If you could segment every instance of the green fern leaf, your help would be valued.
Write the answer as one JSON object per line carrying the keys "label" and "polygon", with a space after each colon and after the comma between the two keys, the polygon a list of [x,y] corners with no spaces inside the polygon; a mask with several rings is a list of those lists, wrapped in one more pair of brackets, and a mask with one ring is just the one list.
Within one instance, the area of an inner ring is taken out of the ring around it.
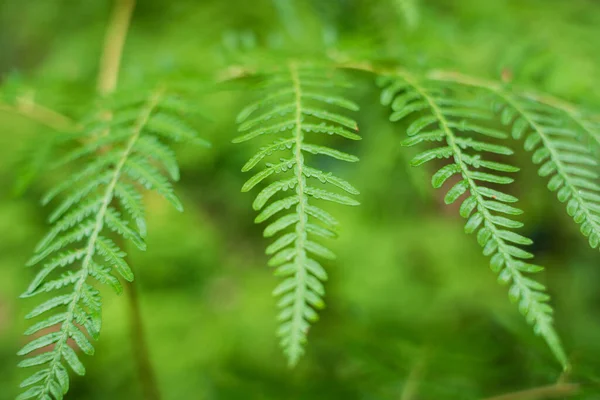
{"label": "green fern leaf", "polygon": [[[334,107],[349,110],[357,110],[359,106],[337,94],[335,89],[349,86],[343,78],[327,76],[328,72],[322,69],[290,63],[285,70],[275,72],[262,83],[265,93],[263,98],[242,110],[238,116],[239,130],[244,133],[232,141],[237,143],[264,136],[284,135],[259,150],[241,169],[246,172],[255,167],[265,158],[278,153],[287,153],[288,157],[275,164],[269,164],[245,183],[242,190],[247,192],[270,177],[279,179],[263,188],[254,201],[253,208],[261,213],[255,218],[258,224],[278,214],[286,213],[269,224],[264,231],[265,238],[281,234],[277,239],[267,247],[266,253],[271,256],[268,265],[276,268],[275,274],[286,278],[274,289],[274,295],[282,297],[278,305],[281,310],[278,319],[281,323],[278,333],[290,366],[295,365],[303,353],[310,324],[318,319],[315,309],[323,308],[324,287],[321,282],[327,278],[324,268],[313,256],[330,260],[336,258],[332,251],[318,242],[316,238],[330,238],[336,235],[330,228],[337,223],[326,211],[311,204],[318,199],[349,205],[359,205],[352,197],[317,187],[309,186],[309,181],[314,180],[327,187],[338,188],[352,195],[358,194],[358,190],[344,179],[306,165],[305,154],[326,156],[339,160],[351,162],[359,161],[357,157],[326,146],[306,143],[312,133],[336,135],[353,140],[361,139],[354,131],[359,130],[355,121],[330,109]],[[288,191],[293,191],[292,195],[271,201],[273,197]]]}
{"label": "green fern leaf", "polygon": [[[18,364],[22,367],[43,366],[22,382],[22,387],[30,387],[18,398],[62,399],[69,387],[67,365],[77,374],[84,375],[86,370],[74,349],[79,349],[86,355],[93,355],[94,348],[88,336],[97,340],[101,326],[101,296],[99,291],[91,285],[92,278],[121,292],[121,284],[115,273],[129,281],[133,280],[133,274],[125,259],[125,254],[111,237],[118,236],[130,241],[143,251],[146,246],[143,239],[146,231],[140,186],[155,190],[180,209],[181,205],[163,172],[175,179],[179,178],[179,170],[173,153],[157,136],[202,143],[193,130],[172,113],[176,102],[161,89],[142,100],[129,100],[112,104],[127,104],[121,108],[109,108],[112,119],[87,118],[84,130],[86,137],[78,141],[79,146],[60,160],[59,164],[80,160],[85,163],[83,168],[49,192],[44,199],[44,204],[59,196],[65,197],[49,218],[55,224],[37,246],[36,253],[28,264],[32,265],[47,260],[22,296],[32,298],[47,293],[51,298],[37,305],[25,318],[30,319],[44,317],[25,331],[27,335],[39,335],[18,351],[20,356],[42,351]],[[114,208],[118,203],[120,211]]]}
{"label": "green fern leaf", "polygon": [[[452,175],[460,175],[460,180],[449,189],[444,200],[448,204],[461,200],[460,215],[468,219],[464,229],[468,233],[477,233],[477,240],[482,247],[484,255],[491,257],[490,266],[498,275],[498,282],[509,285],[509,299],[518,303],[520,311],[533,326],[535,333],[542,336],[559,362],[566,368],[568,361],[553,325],[552,310],[548,303],[549,297],[544,292],[544,286],[525,276],[524,273],[537,272],[540,268],[525,261],[534,256],[517,246],[530,245],[531,240],[507,228],[516,229],[523,225],[509,218],[523,212],[508,204],[517,201],[514,197],[501,191],[487,187],[488,183],[505,186],[514,180],[499,173],[518,170],[508,165],[484,160],[485,153],[508,155],[513,152],[507,147],[485,141],[480,138],[505,138],[505,134],[486,127],[479,122],[492,117],[488,114],[479,110],[485,106],[472,108],[468,102],[461,106],[462,100],[444,92],[443,86],[432,82],[422,82],[408,73],[400,72],[396,76],[381,80],[384,86],[382,93],[382,103],[397,104],[397,110],[392,113],[390,119],[397,120],[424,113],[426,117],[417,118],[408,129],[413,138],[430,135],[433,131],[437,142],[441,132],[443,144],[435,143],[438,147],[426,151],[415,157],[412,164],[418,165],[437,159],[449,159],[450,163],[444,166],[434,174],[432,181],[434,187],[441,187]],[[509,112],[502,117],[507,121],[514,119],[517,113]],[[415,145],[420,141],[414,140],[407,145]],[[402,99],[396,103],[394,97]],[[478,122],[471,122],[475,118]]]}
{"label": "green fern leaf", "polygon": [[[577,126],[573,126],[560,112],[550,106],[513,94],[498,88],[495,92],[504,102],[504,110],[511,110],[511,115],[515,116],[516,120],[506,118],[504,123],[513,123],[513,134],[516,139],[525,138],[524,144],[525,150],[533,152],[532,161],[540,165],[538,172],[540,176],[549,178],[548,189],[556,193],[559,201],[566,203],[567,212],[580,227],[582,234],[588,238],[591,247],[596,248],[600,245],[600,188],[597,171],[598,164],[590,147],[581,144],[578,140]],[[595,135],[592,125],[587,123],[576,114],[569,114],[588,134]]]}

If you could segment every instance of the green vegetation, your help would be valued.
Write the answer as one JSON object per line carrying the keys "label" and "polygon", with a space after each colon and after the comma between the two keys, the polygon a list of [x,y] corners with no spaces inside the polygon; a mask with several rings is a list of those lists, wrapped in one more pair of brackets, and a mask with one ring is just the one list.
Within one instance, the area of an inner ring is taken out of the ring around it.
{"label": "green vegetation", "polygon": [[[600,6],[590,0],[477,2],[473,0],[298,1],[294,0],[174,2],[121,0],[75,4],[63,0],[18,2],[10,0],[0,6],[2,41],[0,103],[1,142],[0,193],[0,393],[7,398],[55,400],[64,398],[387,399],[593,399],[600,395],[597,249],[600,244],[600,186],[597,161],[600,148],[600,59],[593,39],[600,35]],[[479,246],[460,232],[473,235]]]}

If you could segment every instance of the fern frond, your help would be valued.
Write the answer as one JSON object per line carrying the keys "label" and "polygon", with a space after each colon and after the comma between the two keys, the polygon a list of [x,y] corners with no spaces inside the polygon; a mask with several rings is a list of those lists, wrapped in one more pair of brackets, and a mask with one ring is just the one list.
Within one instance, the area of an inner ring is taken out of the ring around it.
{"label": "fern frond", "polygon": [[[502,119],[505,124],[511,124],[513,137],[517,139],[525,138],[524,142],[525,150],[533,152],[532,160],[536,164],[541,164],[537,174],[549,178],[547,187],[557,194],[558,200],[566,204],[567,212],[580,227],[581,232],[588,238],[591,247],[597,248],[600,243],[600,188],[597,171],[598,163],[590,147],[580,142],[578,128],[574,126],[554,109],[544,104],[498,89],[496,92],[502,101],[497,107],[502,114]],[[579,128],[587,129],[592,139],[595,139],[593,127],[572,113],[571,117],[581,124]]]}
{"label": "fern frond", "polygon": [[513,138],[518,139],[525,138],[524,145],[526,150],[533,152],[532,159],[535,164],[541,164],[538,172],[541,177],[550,177],[547,186],[551,191],[556,192],[559,201],[566,203],[567,212],[580,227],[582,234],[588,238],[591,248],[597,248],[600,243],[600,186],[598,182],[597,157],[593,149],[600,150],[600,122],[591,115],[557,99],[530,93],[512,90],[500,84],[463,76],[457,73],[432,73],[432,78],[486,90],[495,96],[493,107],[496,111],[501,113],[501,121],[506,125],[511,125]]}
{"label": "fern frond", "polygon": [[[282,155],[278,163],[266,163],[266,168],[257,173],[244,184],[242,191],[249,191],[270,177],[277,179],[260,190],[253,204],[254,209],[261,212],[256,219],[257,224],[279,214],[278,218],[264,229],[265,237],[281,236],[267,247],[266,253],[272,256],[267,265],[276,267],[275,274],[285,278],[274,291],[274,295],[281,296],[278,306],[281,310],[278,319],[281,323],[278,333],[290,366],[295,365],[302,354],[310,324],[318,318],[316,310],[323,307],[324,288],[322,282],[328,278],[325,270],[317,258],[332,259],[336,257],[329,249],[318,242],[319,238],[334,238],[337,221],[313,201],[318,199],[348,205],[360,204],[351,197],[329,189],[335,187],[351,195],[357,195],[358,191],[347,181],[330,173],[306,166],[305,157],[307,153],[324,156],[349,162],[359,161],[357,157],[329,147],[307,143],[312,134],[323,134],[336,135],[355,140],[360,139],[356,122],[333,109],[358,110],[358,105],[337,95],[335,89],[349,86],[347,81],[324,70],[290,63],[286,69],[274,73],[262,84],[265,94],[263,98],[242,110],[238,117],[239,129],[242,134],[233,141],[242,142],[255,138],[278,136],[275,140],[260,149],[243,167],[242,171],[250,171],[264,159],[275,154]],[[283,195],[279,199],[272,201],[277,195]],[[293,192],[289,196],[284,194],[289,190]]]}
{"label": "fern frond", "polygon": [[560,363],[566,368],[567,359],[553,324],[552,311],[544,286],[525,275],[540,271],[541,267],[527,262],[534,256],[519,246],[532,244],[531,240],[514,231],[523,225],[513,217],[523,212],[512,205],[517,198],[493,187],[510,183],[514,180],[504,174],[519,170],[509,164],[492,161],[486,154],[508,155],[513,153],[508,147],[489,142],[495,138],[507,138],[507,134],[487,127],[484,122],[494,116],[487,112],[485,102],[475,106],[470,102],[447,93],[444,86],[433,82],[421,81],[406,72],[398,72],[396,76],[383,79],[382,104],[391,106],[394,111],[389,119],[396,120],[416,116],[407,129],[409,139],[403,144],[411,146],[424,142],[431,143],[434,147],[419,154],[411,161],[412,165],[419,165],[439,158],[450,161],[433,175],[432,186],[439,188],[452,177],[458,176],[459,180],[448,190],[444,199],[446,204],[454,203],[465,195],[460,207],[460,215],[468,219],[464,229],[468,233],[477,233],[477,241],[483,248],[484,255],[491,257],[490,266],[498,275],[498,282],[510,285],[509,296],[511,301],[518,302],[519,310],[533,326],[535,333],[543,337]]}
{"label": "fern frond", "polygon": [[99,119],[90,118],[85,126],[85,136],[78,141],[79,146],[68,154],[61,162],[81,161],[85,166],[67,180],[49,192],[44,199],[45,204],[60,196],[65,197],[50,217],[53,227],[38,245],[29,265],[45,262],[22,297],[35,297],[42,294],[51,295],[50,299],[39,304],[27,315],[27,319],[43,317],[26,331],[27,335],[36,334],[36,338],[24,346],[17,354],[25,356],[35,354],[19,363],[21,367],[41,366],[39,370],[22,382],[21,387],[28,388],[18,399],[62,399],[69,387],[68,365],[76,374],[84,375],[85,369],[76,350],[91,356],[95,351],[90,339],[97,339],[101,325],[101,293],[92,285],[93,279],[111,286],[118,292],[122,291],[118,276],[128,281],[133,280],[133,274],[125,259],[126,253],[114,242],[113,237],[122,237],[144,251],[146,232],[140,188],[144,187],[156,191],[181,210],[181,204],[174,194],[165,172],[175,179],[179,177],[177,163],[172,152],[159,138],[192,139],[197,142],[201,141],[192,130],[171,113],[170,96],[158,89],[143,102],[122,102],[118,108],[109,109],[110,120],[104,118],[105,110]]}

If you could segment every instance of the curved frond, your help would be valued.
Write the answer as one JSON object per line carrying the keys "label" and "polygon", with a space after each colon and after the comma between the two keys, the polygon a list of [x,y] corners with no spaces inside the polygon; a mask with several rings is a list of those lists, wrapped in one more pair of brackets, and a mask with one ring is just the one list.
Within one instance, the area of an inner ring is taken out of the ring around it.
{"label": "curved frond", "polygon": [[435,188],[440,188],[447,182],[452,182],[443,200],[448,204],[461,200],[460,213],[467,221],[464,230],[468,233],[475,233],[485,255],[491,257],[490,266],[498,275],[498,282],[509,285],[509,297],[511,301],[518,302],[519,310],[533,326],[535,332],[543,337],[560,363],[566,368],[567,359],[553,324],[552,311],[544,286],[530,278],[527,274],[539,271],[543,268],[528,262],[534,256],[520,247],[532,244],[530,239],[514,231],[523,225],[514,218],[523,212],[513,205],[518,199],[497,187],[514,181],[507,174],[519,170],[511,165],[495,161],[488,155],[511,155],[513,150],[503,145],[494,143],[493,139],[503,139],[509,135],[489,127],[485,123],[492,118],[486,102],[465,100],[446,91],[444,86],[430,81],[422,82],[408,73],[398,72],[396,76],[383,78],[382,104],[391,106],[393,110],[390,119],[394,121],[414,117],[407,130],[408,138],[404,144],[410,147],[422,143],[430,143],[430,148],[417,155],[412,161],[412,165],[420,165],[436,159],[448,161],[433,175],[432,184]]}
{"label": "curved frond", "polygon": [[[324,70],[290,63],[287,68],[274,73],[263,82],[264,97],[241,111],[238,117],[240,135],[233,142],[241,142],[260,137],[273,137],[270,143],[261,148],[246,164],[242,170],[249,171],[270,155],[280,157],[278,161],[269,163],[246,182],[241,190],[248,191],[259,185],[263,186],[252,207],[261,212],[256,219],[256,223],[274,219],[264,230],[265,237],[279,237],[267,248],[266,253],[272,256],[268,264],[276,268],[275,274],[285,278],[273,292],[281,298],[278,305],[281,310],[278,318],[281,323],[278,334],[281,338],[281,344],[291,366],[295,365],[302,354],[310,324],[318,318],[316,310],[323,307],[324,288],[322,282],[327,279],[326,271],[317,259],[334,259],[335,255],[326,247],[319,243],[320,239],[335,237],[336,220],[317,204],[322,200],[348,205],[359,205],[352,195],[358,195],[358,190],[342,178],[307,165],[305,157],[311,154],[349,162],[359,161],[357,157],[329,147],[308,143],[314,138],[324,134],[335,135],[354,140],[360,139],[356,122],[338,111],[359,109],[356,104],[338,95],[336,89],[349,86],[345,80]],[[271,180],[271,184],[263,184],[267,180]]]}
{"label": "curved frond", "polygon": [[86,373],[79,352],[91,356],[94,352],[92,341],[98,337],[101,325],[101,294],[93,285],[93,279],[108,285],[121,292],[119,277],[131,282],[133,274],[125,259],[126,254],[117,244],[116,237],[128,240],[144,251],[145,247],[144,237],[146,233],[140,189],[144,187],[156,191],[181,210],[181,205],[164,173],[178,179],[177,163],[171,150],[161,141],[161,137],[199,141],[194,131],[169,112],[169,107],[162,106],[172,97],[159,89],[145,99],[103,111],[97,118],[91,118],[85,123],[84,136],[79,138],[78,146],[57,164],[79,160],[83,166],[66,181],[55,187],[44,199],[45,204],[59,197],[63,198],[51,216],[52,228],[40,242],[29,265],[43,264],[22,297],[36,297],[43,294],[51,298],[38,304],[25,318],[39,320],[26,331],[27,335],[37,335],[17,353],[29,357],[20,362],[21,367],[38,367],[38,371],[22,382],[21,387],[27,388],[18,399],[62,399],[69,387],[68,366],[78,375]]}

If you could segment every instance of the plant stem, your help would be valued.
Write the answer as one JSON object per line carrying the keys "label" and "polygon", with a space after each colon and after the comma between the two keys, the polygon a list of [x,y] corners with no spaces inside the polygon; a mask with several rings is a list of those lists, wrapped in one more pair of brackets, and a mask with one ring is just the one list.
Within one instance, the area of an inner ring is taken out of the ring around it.
{"label": "plant stem", "polygon": [[301,345],[305,338],[306,333],[302,328],[304,320],[304,310],[307,306],[305,301],[307,276],[306,267],[306,219],[307,197],[305,193],[306,181],[303,170],[304,162],[302,151],[304,136],[302,129],[302,90],[298,70],[294,63],[290,63],[289,70],[295,96],[295,126],[293,135],[295,140],[294,148],[295,161],[294,170],[297,180],[296,193],[299,200],[296,209],[298,220],[295,227],[297,238],[295,242],[296,254],[294,258],[296,287],[294,291],[294,303],[291,321],[292,326],[291,331],[289,349],[289,366],[292,367],[296,365],[303,351]]}
{"label": "plant stem", "polygon": [[[97,87],[98,93],[102,96],[110,95],[116,90],[124,46],[135,4],[135,0],[116,0],[106,32],[98,77]],[[138,292],[135,282],[131,282],[126,285],[127,296],[130,310],[130,328],[132,348],[137,371],[141,386],[143,398],[147,400],[157,400],[161,398],[154,370],[150,361],[150,357],[144,330]],[[111,113],[106,113],[105,118],[108,119],[112,118]],[[120,243],[122,249],[126,243]]]}
{"label": "plant stem", "polygon": [[123,49],[133,10],[135,6],[135,0],[116,0],[109,24],[106,31],[102,56],[100,62],[100,67],[97,85],[97,90],[100,95],[107,95],[112,93],[116,89],[122,56]]}
{"label": "plant stem", "polygon": [[148,347],[144,330],[137,286],[134,281],[127,285],[126,289],[130,310],[131,341],[134,358],[136,362],[138,376],[141,384],[143,400],[158,400],[161,398],[155,374],[149,356]]}
{"label": "plant stem", "polygon": [[70,118],[42,105],[33,102],[27,103],[18,102],[14,105],[0,103],[0,111],[18,114],[47,126],[59,132],[70,132],[76,130],[76,125]]}
{"label": "plant stem", "polygon": [[[431,70],[425,74],[427,78],[436,81],[454,82],[475,87],[482,87],[490,89],[500,89],[505,85],[500,82],[477,78],[454,71],[438,70]],[[518,92],[523,96],[563,111],[579,125],[581,124],[579,107],[573,104],[548,94],[540,92],[519,88]],[[387,66],[378,66],[368,61],[352,60],[339,54],[331,54],[330,56],[338,68],[343,68],[368,72],[379,75],[393,75],[398,69],[402,69],[401,65]],[[600,115],[594,114],[587,116],[593,121],[600,122]]]}
{"label": "plant stem", "polygon": [[424,375],[427,362],[427,352],[423,351],[422,353],[415,362],[405,382],[401,395],[400,400],[413,400],[418,398],[418,390]]}
{"label": "plant stem", "polygon": [[566,396],[571,396],[577,394],[580,388],[578,384],[560,383],[536,388],[519,391],[497,396],[490,397],[483,400],[537,400],[555,398],[560,398]]}
{"label": "plant stem", "polygon": [[[434,70],[427,74],[428,79],[450,82],[454,82],[470,86],[490,89],[491,90],[500,90],[503,86],[501,83],[473,77],[452,71]],[[574,119],[576,123],[581,124],[577,119],[580,115],[579,108],[575,105],[555,97],[551,95],[535,91],[519,89],[519,93],[525,97],[563,111],[570,117]],[[595,121],[600,121],[600,116],[591,114],[590,118]]]}

